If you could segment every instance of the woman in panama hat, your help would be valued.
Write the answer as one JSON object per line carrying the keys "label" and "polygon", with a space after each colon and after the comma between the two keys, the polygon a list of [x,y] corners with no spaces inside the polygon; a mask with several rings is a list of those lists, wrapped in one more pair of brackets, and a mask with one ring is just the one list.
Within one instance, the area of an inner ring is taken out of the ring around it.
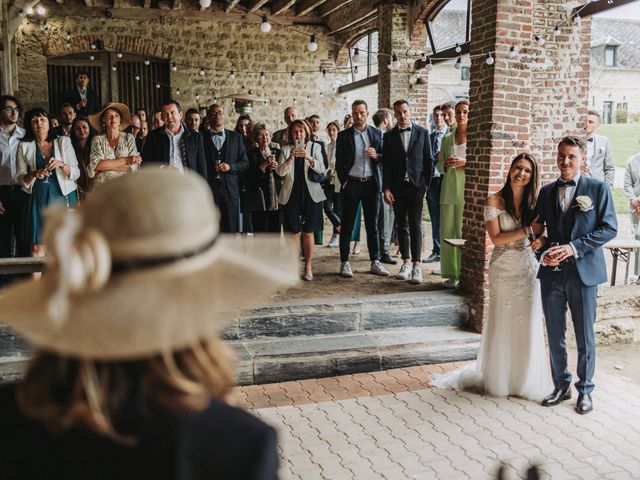
{"label": "woman in panama hat", "polygon": [[0,294],[0,321],[21,335],[35,347],[32,362],[21,384],[0,386],[0,479],[34,478],[95,479],[276,479],[277,461],[275,430],[249,414],[226,404],[223,399],[234,381],[230,351],[217,338],[216,333],[244,309],[255,305],[279,289],[294,284],[298,278],[296,248],[281,237],[243,239],[219,235],[219,215],[207,184],[195,174],[179,175],[169,170],[147,170],[102,184],[75,212],[62,208],[48,210],[44,234],[48,253],[47,270],[40,281],[20,283]]}

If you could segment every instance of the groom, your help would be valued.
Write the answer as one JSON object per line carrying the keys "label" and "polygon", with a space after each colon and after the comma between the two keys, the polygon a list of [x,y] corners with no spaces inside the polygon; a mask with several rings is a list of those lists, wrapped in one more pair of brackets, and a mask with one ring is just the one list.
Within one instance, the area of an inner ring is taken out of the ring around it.
{"label": "groom", "polygon": [[560,179],[541,188],[536,208],[541,222],[547,226],[548,244],[552,245],[543,255],[543,261],[538,274],[541,283],[542,303],[547,327],[554,391],[542,401],[542,406],[553,406],[572,397],[570,387],[572,377],[567,368],[567,354],[565,338],[567,303],[571,313],[578,350],[577,372],[579,379],[575,385],[578,392],[576,411],[582,415],[592,411],[591,393],[594,387],[592,380],[595,368],[595,342],[594,325],[596,313],[596,297],[597,285],[608,281],[602,246],[617,235],[617,221],[610,189],[605,183],[580,174],[580,169],[586,158],[586,143],[578,137],[566,136],[559,142],[557,154],[557,166],[560,172]]}

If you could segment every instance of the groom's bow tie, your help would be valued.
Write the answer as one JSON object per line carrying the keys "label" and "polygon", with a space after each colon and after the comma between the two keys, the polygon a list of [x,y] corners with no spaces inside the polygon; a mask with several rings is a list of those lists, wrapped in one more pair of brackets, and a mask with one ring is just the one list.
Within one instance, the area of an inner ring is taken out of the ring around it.
{"label": "groom's bow tie", "polygon": [[557,182],[559,187],[574,186],[576,186],[576,184],[574,180],[565,181],[561,179],[560,178]]}

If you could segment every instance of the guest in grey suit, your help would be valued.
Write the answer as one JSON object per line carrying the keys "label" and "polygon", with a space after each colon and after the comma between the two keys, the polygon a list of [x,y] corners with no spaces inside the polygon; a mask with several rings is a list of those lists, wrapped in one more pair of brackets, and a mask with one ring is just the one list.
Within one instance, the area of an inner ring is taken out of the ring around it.
{"label": "guest in grey suit", "polygon": [[597,111],[590,110],[587,114],[585,128],[587,136],[587,161],[583,168],[583,172],[590,176],[606,183],[612,188],[614,187],[615,173],[615,167],[613,159],[612,149],[608,138],[604,136],[595,133],[600,124],[600,115]]}
{"label": "guest in grey suit", "polygon": [[[631,157],[628,162],[625,170],[624,181],[624,191],[626,196],[629,201],[633,231],[636,240],[640,240],[640,179],[640,153]],[[634,273],[636,276],[640,275],[640,255],[636,254],[635,259],[635,266]]]}
{"label": "guest in grey suit", "polygon": [[592,379],[595,368],[595,341],[594,326],[596,314],[596,297],[597,285],[606,282],[607,274],[602,246],[617,235],[617,220],[610,188],[598,180],[580,173],[580,167],[586,156],[586,144],[581,138],[568,136],[562,139],[558,145],[557,164],[561,178],[541,188],[536,208],[541,223],[545,224],[547,231],[546,247],[550,247],[544,252],[538,276],[540,280],[543,309],[546,321],[554,391],[542,401],[542,406],[553,406],[571,397],[570,385],[572,377],[567,367],[567,354],[565,337],[567,304],[571,312],[578,351],[577,373],[579,378],[575,385],[578,392],[576,411],[582,415],[592,410],[591,392],[595,389]]}

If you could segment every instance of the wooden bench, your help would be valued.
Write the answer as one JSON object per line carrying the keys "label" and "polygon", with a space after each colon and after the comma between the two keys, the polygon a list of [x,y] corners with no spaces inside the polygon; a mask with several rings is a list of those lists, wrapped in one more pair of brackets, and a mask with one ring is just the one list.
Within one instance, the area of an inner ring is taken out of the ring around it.
{"label": "wooden bench", "polygon": [[44,271],[46,263],[46,257],[16,257],[14,258],[0,258],[0,274],[24,274]]}
{"label": "wooden bench", "polygon": [[634,240],[613,240],[604,244],[604,248],[610,250],[613,260],[610,285],[614,286],[616,281],[617,267],[618,259],[626,263],[625,276],[625,285],[628,281],[629,273],[629,268],[631,261],[632,253],[639,254],[640,246],[640,241]]}
{"label": "wooden bench", "polygon": [[444,239],[444,242],[449,245],[456,248],[462,248],[465,246],[466,240],[462,239]]}

